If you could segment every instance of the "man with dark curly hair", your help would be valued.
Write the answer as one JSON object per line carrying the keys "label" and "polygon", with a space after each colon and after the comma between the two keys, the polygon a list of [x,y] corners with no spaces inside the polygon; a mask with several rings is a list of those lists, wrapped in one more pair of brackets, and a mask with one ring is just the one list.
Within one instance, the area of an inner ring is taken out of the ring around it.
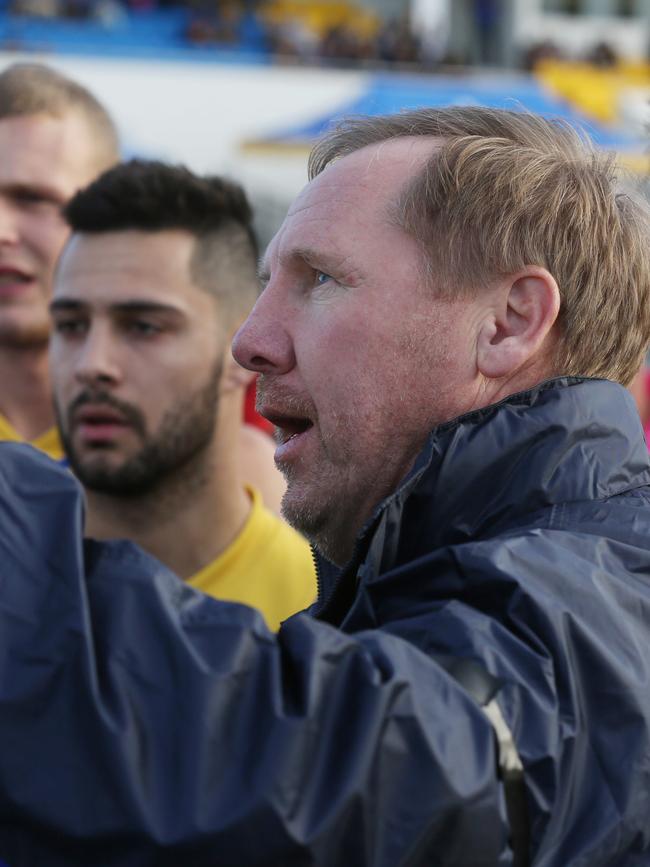
{"label": "man with dark curly hair", "polygon": [[54,287],[50,365],[57,421],[66,456],[88,495],[87,534],[98,539],[128,538],[140,544],[191,585],[215,596],[256,606],[275,630],[284,618],[310,605],[316,593],[312,559],[306,540],[263,505],[261,493],[245,481],[238,450],[245,390],[253,375],[236,364],[229,350],[232,336],[258,298],[257,245],[252,226],[252,212],[241,187],[218,177],[200,178],[186,169],[156,162],[134,161],[116,166],[74,196],[63,212],[73,233],[58,264]]}

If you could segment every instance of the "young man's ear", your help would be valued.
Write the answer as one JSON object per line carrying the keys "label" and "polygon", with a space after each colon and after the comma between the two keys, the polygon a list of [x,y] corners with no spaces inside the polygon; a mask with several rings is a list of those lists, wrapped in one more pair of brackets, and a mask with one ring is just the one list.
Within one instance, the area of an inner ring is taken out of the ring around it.
{"label": "young man's ear", "polygon": [[501,280],[494,290],[494,303],[479,335],[477,350],[477,364],[480,372],[487,378],[498,379],[511,376],[523,367],[545,355],[553,339],[552,330],[560,310],[560,294],[556,281],[545,268],[530,266],[524,270]]}

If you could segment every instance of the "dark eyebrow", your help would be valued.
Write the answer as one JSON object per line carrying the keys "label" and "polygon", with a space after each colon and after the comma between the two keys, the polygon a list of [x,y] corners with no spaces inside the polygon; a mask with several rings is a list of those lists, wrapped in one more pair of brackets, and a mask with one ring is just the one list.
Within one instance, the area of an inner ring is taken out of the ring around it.
{"label": "dark eyebrow", "polygon": [[5,186],[5,192],[12,196],[27,194],[40,196],[62,206],[66,203],[66,197],[60,191],[55,188],[43,183],[16,182]]}
{"label": "dark eyebrow", "polygon": [[64,298],[59,298],[52,301],[49,306],[50,313],[61,311],[79,311],[87,308],[87,305],[80,301]]}
{"label": "dark eyebrow", "polygon": [[[178,316],[184,316],[183,311],[175,306],[162,303],[135,299],[131,301],[121,302],[109,305],[110,312],[120,314],[149,314],[154,313]],[[88,305],[80,300],[62,297],[53,300],[50,305],[50,312],[65,311],[80,311],[88,309]]]}
{"label": "dark eyebrow", "polygon": [[135,299],[130,301],[121,302],[109,305],[110,312],[121,313],[148,314],[155,313],[177,316],[185,315],[181,309],[173,305],[156,302]]}

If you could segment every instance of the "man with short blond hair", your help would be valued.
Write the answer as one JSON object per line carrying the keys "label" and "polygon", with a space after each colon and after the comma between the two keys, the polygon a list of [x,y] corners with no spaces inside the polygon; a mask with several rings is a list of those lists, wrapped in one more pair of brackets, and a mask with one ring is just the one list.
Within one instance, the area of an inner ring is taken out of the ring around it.
{"label": "man with short blond hair", "polygon": [[48,306],[55,263],[69,232],[60,210],[72,195],[119,159],[119,141],[112,120],[98,100],[85,88],[52,68],[40,64],[18,63],[0,72],[0,439],[27,440],[56,458],[61,458],[61,448],[54,425],[47,358],[49,331]]}
{"label": "man with short blond hair", "polygon": [[650,337],[650,225],[647,206],[620,190],[611,164],[566,127],[537,117],[486,109],[421,110],[389,118],[352,120],[315,148],[309,181],[264,255],[264,290],[232,343],[235,359],[260,376],[259,409],[279,428],[276,461],[288,479],[283,511],[314,543],[320,595],[310,614],[293,617],[273,637],[248,610],[197,597],[132,548],[92,546],[80,554],[79,494],[71,480],[12,447],[0,456],[0,540],[5,571],[0,612],[0,741],[1,855],[50,865],[209,864],[393,865],[603,867],[642,865],[650,859],[650,464],[635,406],[625,388]]}

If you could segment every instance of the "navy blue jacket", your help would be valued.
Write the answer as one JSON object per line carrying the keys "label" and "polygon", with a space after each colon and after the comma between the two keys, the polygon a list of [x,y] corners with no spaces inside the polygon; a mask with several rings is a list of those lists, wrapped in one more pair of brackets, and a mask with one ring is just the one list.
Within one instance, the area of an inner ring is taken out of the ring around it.
{"label": "navy blue jacket", "polygon": [[[359,539],[354,559],[342,574],[321,563],[321,597],[312,613],[294,616],[273,636],[254,610],[203,597],[130,544],[82,542],[82,498],[72,476],[26,447],[0,446],[0,855],[14,867],[84,867],[308,865],[335,867],[501,867],[514,863],[510,844],[515,818],[530,862],[538,867],[638,867],[650,865],[650,465],[632,400],[622,388],[604,381],[557,380],[437,428],[401,488],[380,506]],[[524,784],[513,801],[505,780]]]}

